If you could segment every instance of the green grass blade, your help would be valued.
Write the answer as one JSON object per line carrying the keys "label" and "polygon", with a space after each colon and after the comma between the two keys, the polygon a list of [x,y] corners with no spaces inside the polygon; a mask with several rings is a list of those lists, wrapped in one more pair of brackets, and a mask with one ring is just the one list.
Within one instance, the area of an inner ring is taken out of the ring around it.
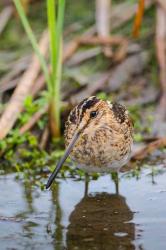
{"label": "green grass blade", "polygon": [[13,1],[15,5],[19,15],[24,28],[31,43],[36,55],[37,55],[38,58],[42,69],[45,77],[46,81],[47,82],[49,91],[51,91],[52,86],[51,85],[51,81],[48,69],[46,62],[44,58],[40,52],[37,42],[37,41],[30,26],[21,3],[20,0],[13,0]]}
{"label": "green grass blade", "polygon": [[54,82],[56,71],[56,63],[57,57],[56,50],[57,52],[56,45],[57,45],[56,38],[56,9],[55,0],[47,0],[47,11],[48,25],[49,29],[50,43],[50,49],[51,67],[52,83],[54,86],[53,80]]}
{"label": "green grass blade", "polygon": [[65,1],[66,0],[58,0],[58,8],[57,23],[57,55],[60,51],[61,43],[62,39],[62,35],[63,27],[64,17]]}
{"label": "green grass blade", "polygon": [[54,90],[54,96],[55,100],[54,102],[57,108],[56,111],[56,118],[58,123],[60,123],[60,87],[62,67],[62,36],[63,28],[64,14],[65,4],[65,0],[59,0],[58,3],[58,7],[57,22],[57,26],[56,31],[57,29],[56,40],[56,47],[57,51],[56,64],[56,82]]}
{"label": "green grass blade", "polygon": [[60,40],[61,43],[59,49],[57,65],[56,70],[56,82],[54,96],[54,101],[56,109],[55,112],[56,120],[59,127],[60,125],[60,101],[61,103],[60,94],[60,89],[62,73],[62,43]]}

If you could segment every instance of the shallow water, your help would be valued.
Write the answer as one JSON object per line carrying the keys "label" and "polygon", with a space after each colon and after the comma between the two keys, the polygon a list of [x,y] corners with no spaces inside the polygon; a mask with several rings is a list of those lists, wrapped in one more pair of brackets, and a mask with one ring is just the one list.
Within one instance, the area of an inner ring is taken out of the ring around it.
{"label": "shallow water", "polygon": [[89,185],[88,196],[84,196],[84,181],[68,178],[65,180],[59,179],[52,189],[47,191],[42,191],[29,185],[16,180],[14,174],[0,176],[0,188],[1,192],[0,201],[0,250],[13,249],[38,249],[57,250],[62,249],[77,250],[75,249],[104,250],[141,249],[156,250],[166,249],[166,169],[162,166],[157,168],[158,172],[155,176],[151,176],[152,168],[143,169],[139,178],[133,177],[129,177],[130,173],[120,174],[119,195],[115,193],[115,185],[109,175],[102,176],[96,180],[91,180]]}

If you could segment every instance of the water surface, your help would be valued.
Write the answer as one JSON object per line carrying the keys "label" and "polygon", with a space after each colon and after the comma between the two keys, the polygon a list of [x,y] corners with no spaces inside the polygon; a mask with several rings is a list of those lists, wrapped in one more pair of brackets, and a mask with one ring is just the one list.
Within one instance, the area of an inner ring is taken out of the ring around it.
{"label": "water surface", "polygon": [[4,175],[0,175],[0,188],[1,192],[0,201],[0,250],[13,249],[21,250],[24,249],[45,249],[49,250],[56,249],[82,250],[86,249],[93,250],[117,250],[125,250],[141,249],[156,250],[166,249],[166,173],[164,165],[156,166],[155,176],[152,175],[152,168],[142,169],[140,177],[132,177],[130,173],[120,173],[119,194],[115,193],[115,185],[109,174],[100,177],[96,180],[91,180],[88,191],[88,195],[84,197],[84,181],[70,178],[64,179],[58,179],[51,190],[43,191],[35,187],[31,187],[29,183],[25,183],[17,181],[14,174]]}

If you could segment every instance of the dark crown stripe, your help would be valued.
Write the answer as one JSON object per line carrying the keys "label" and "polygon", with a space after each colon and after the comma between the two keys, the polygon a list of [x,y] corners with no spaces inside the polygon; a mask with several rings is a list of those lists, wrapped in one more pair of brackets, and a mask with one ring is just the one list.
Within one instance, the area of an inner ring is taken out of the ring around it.
{"label": "dark crown stripe", "polygon": [[94,96],[93,97],[87,98],[82,101],[78,106],[78,108],[80,111],[80,119],[79,119],[81,123],[81,121],[82,119],[84,114],[88,108],[89,109],[92,108],[95,104],[99,102],[100,100]]}

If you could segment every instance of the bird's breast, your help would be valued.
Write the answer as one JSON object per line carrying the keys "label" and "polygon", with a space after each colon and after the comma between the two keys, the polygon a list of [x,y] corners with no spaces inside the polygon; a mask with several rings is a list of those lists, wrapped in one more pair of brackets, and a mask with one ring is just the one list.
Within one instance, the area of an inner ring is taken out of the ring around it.
{"label": "bird's breast", "polygon": [[79,140],[75,146],[71,154],[72,158],[79,163],[82,163],[90,165],[97,166],[106,165],[109,160],[110,162],[112,152],[111,151],[111,147],[112,131],[109,129],[98,128],[100,129],[94,130],[90,133],[86,133],[86,130],[81,136]]}

